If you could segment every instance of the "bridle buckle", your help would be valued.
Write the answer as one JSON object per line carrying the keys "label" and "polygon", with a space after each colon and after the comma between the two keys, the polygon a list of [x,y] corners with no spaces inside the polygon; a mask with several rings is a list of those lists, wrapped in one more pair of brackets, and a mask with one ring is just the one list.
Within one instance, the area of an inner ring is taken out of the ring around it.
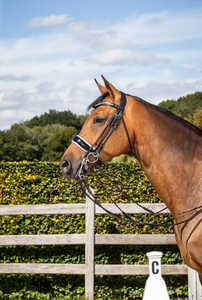
{"label": "bridle buckle", "polygon": [[[85,156],[85,158],[88,163],[92,163],[92,164],[97,162],[99,158],[99,153],[97,152],[89,152],[86,156],[86,154],[83,155],[83,159]],[[92,157],[93,157],[93,160],[89,158]]]}
{"label": "bridle buckle", "polygon": [[[99,157],[99,153],[95,152],[90,152],[88,153],[89,152],[85,153],[82,157],[82,160],[79,171],[78,172],[78,177],[82,180],[86,179],[85,178],[85,175],[83,173],[83,168],[86,171],[90,170],[89,169],[88,163],[91,164],[98,162]],[[90,158],[91,155],[93,158],[93,160],[91,159]]]}

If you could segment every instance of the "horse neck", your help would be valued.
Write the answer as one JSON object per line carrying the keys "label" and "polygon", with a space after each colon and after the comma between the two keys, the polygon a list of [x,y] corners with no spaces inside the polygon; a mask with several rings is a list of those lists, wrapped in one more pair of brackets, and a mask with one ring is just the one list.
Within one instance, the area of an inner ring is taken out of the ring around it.
{"label": "horse neck", "polygon": [[130,124],[133,124],[134,133],[133,138],[134,151],[137,158],[149,180],[161,198],[169,208],[172,213],[176,213],[193,208],[193,199],[195,207],[200,200],[200,193],[202,193],[202,184],[201,180],[202,166],[202,150],[201,152],[202,139],[199,130],[186,123],[175,116],[156,107],[139,100],[134,100],[130,110],[133,114],[130,119]]}

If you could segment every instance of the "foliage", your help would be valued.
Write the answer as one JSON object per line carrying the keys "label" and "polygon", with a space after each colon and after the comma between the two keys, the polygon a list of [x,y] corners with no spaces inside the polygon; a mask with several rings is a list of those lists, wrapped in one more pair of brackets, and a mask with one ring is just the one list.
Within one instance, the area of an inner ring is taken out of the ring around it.
{"label": "foliage", "polygon": [[38,117],[39,116],[36,116],[30,120],[25,122],[24,124],[28,127],[31,128],[38,126],[44,126],[54,124],[59,124],[67,127],[72,126],[79,130],[81,129],[87,117],[82,115],[77,117],[77,115],[68,110],[69,111],[64,111],[60,112],[55,110],[49,110],[49,113],[45,113]]}
{"label": "foliage", "polygon": [[158,105],[166,109],[171,111],[175,114],[178,115],[180,115],[184,118],[189,114],[193,116],[193,115],[197,109],[202,109],[202,92],[197,92],[193,94],[188,94],[187,96],[181,97],[176,100],[169,100],[160,102]]}
{"label": "foliage", "polygon": [[175,100],[169,100],[168,98],[168,100],[160,102],[158,105],[159,106],[168,110],[174,113],[176,110],[177,112],[178,107],[179,103],[178,105],[178,99],[177,101]]}
{"label": "foliage", "polygon": [[202,110],[197,109],[195,113],[194,112],[193,116],[189,114],[184,119],[189,122],[193,124],[199,128],[202,129]]}
{"label": "foliage", "polygon": [[[54,135],[54,139],[59,142],[59,139],[63,133],[62,132],[64,131],[77,133],[76,129],[72,127],[69,129],[61,125],[57,124],[52,125],[48,125],[44,127],[39,126],[31,128],[27,127],[23,124],[15,124],[11,126],[11,129],[6,131],[7,132],[0,131],[0,160],[9,161],[21,161],[23,160],[32,161],[35,159],[41,160],[45,150],[45,152],[47,157],[51,160],[51,155],[49,155],[49,151],[55,150],[52,149],[50,140]],[[56,156],[52,155],[52,158],[54,161],[59,159],[59,155],[64,154],[60,151]],[[61,139],[62,144],[61,146],[63,152],[65,143]],[[69,138],[66,142],[67,147],[70,143]]]}
{"label": "foliage", "polygon": [[40,151],[36,141],[35,142],[35,137],[30,129],[26,127],[22,124],[15,124],[13,125],[12,125],[11,129],[6,132],[4,136],[3,146],[2,147],[3,157],[5,160],[12,161],[16,160],[17,161],[22,160],[25,154],[28,160],[32,160],[32,157],[36,157],[37,156],[37,152]]}
{"label": "foliage", "polygon": [[136,163],[137,161],[136,159],[124,154],[121,155],[113,158],[112,158],[111,162],[114,163],[122,163],[127,164]]}
{"label": "foliage", "polygon": [[[82,127],[88,115],[81,115],[77,116],[70,111],[59,112],[55,110],[51,110],[47,113],[40,116],[36,116],[30,120],[23,123],[13,124],[9,130],[1,131],[0,129],[0,161],[23,161],[21,160],[33,161],[33,159],[55,161],[60,159],[67,147],[70,144],[69,139],[70,132],[74,127],[74,132],[76,135]],[[66,128],[67,135],[67,143],[64,142],[62,136],[65,132],[60,132]],[[60,142],[62,143],[61,147],[55,145]],[[51,136],[57,141],[50,140]]]}
{"label": "foliage", "polygon": [[42,160],[45,161],[59,161],[62,157],[64,153],[71,143],[73,137],[78,133],[76,129],[77,128],[70,126],[72,127],[67,127],[58,133],[53,134],[49,140],[42,156]]}
{"label": "foliage", "polygon": [[[24,162],[15,163],[0,163],[0,204],[18,204],[76,203],[85,201],[77,183],[65,180],[60,171],[57,163],[37,162]],[[84,276],[75,275],[17,274],[0,274],[0,299],[80,299],[84,294]],[[85,220],[84,215],[51,215],[1,216],[0,235],[31,234],[46,234],[85,233]],[[14,262],[34,263],[85,263],[85,252],[84,245],[50,245],[48,246],[1,246],[0,251],[0,263]],[[183,264],[177,246],[166,246],[100,245],[95,245],[95,264],[147,264],[146,253],[155,250],[164,252],[162,264]],[[106,172],[118,186],[139,202],[162,202],[149,182],[138,164],[109,163],[104,165]],[[100,299],[141,299],[147,276],[95,276],[95,298]],[[125,233],[129,234],[148,233],[173,233],[173,228],[142,227],[117,220],[107,215],[95,215],[95,233]],[[177,300],[187,299],[187,276],[165,276],[171,300]],[[100,201],[108,202],[103,188],[94,174],[90,174],[87,181],[94,189]],[[113,199],[123,203],[127,201],[103,179],[104,184]],[[161,217],[148,216],[148,221],[162,221]],[[142,215],[138,217],[144,220],[145,216]]]}
{"label": "foliage", "polygon": [[5,140],[5,132],[0,130],[0,161],[3,160],[4,156],[4,149],[3,148]]}

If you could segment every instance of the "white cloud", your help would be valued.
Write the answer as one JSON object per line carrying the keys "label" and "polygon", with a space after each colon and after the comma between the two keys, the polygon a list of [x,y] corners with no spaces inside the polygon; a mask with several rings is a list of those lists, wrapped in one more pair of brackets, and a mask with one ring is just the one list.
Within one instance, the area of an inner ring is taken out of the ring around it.
{"label": "white cloud", "polygon": [[52,82],[43,82],[39,84],[36,87],[37,91],[42,94],[46,94],[53,91],[54,92],[58,92],[68,87],[70,85],[66,82],[56,82],[58,83]]}
{"label": "white cloud", "polygon": [[101,53],[97,53],[90,56],[89,61],[93,63],[96,63],[102,65],[128,65],[130,66],[134,64],[145,66],[148,66],[158,64],[165,64],[169,63],[169,59],[165,58],[161,58],[154,55],[149,54],[137,53],[129,49],[115,49],[111,50],[108,50]]}
{"label": "white cloud", "polygon": [[[26,110],[20,109],[21,110],[16,110],[6,109],[2,112],[1,110],[0,112],[1,126],[1,130],[6,130],[10,128],[11,127],[7,125],[13,125],[14,123],[18,123],[23,121],[28,120],[34,117],[34,114]],[[8,122],[9,119],[9,124]]]}
{"label": "white cloud", "polygon": [[[97,46],[98,49],[119,49],[132,48],[134,46],[130,41],[118,39],[119,38],[115,39],[111,38],[113,39],[110,39],[109,41],[102,43],[98,45]],[[136,46],[137,48],[137,45]]]}
{"label": "white cloud", "polygon": [[135,95],[149,102],[156,104],[164,100],[171,99],[177,100],[179,97],[184,96],[187,94],[202,90],[202,79],[198,79],[200,80],[192,80],[194,81],[186,80],[180,80],[172,82],[152,81],[149,82],[139,87],[132,83],[129,83],[127,86],[128,93],[132,95]]}
{"label": "white cloud", "polygon": [[72,19],[67,17],[67,14],[63,15],[57,15],[57,16],[53,14],[53,15],[48,16],[44,17],[36,17],[34,18],[29,22],[27,24],[28,27],[32,27],[47,26],[52,26],[64,24],[68,23],[68,22]]}
{"label": "white cloud", "polygon": [[129,17],[124,21],[113,25],[112,28],[118,33],[120,38],[129,39],[134,42],[137,42],[141,44],[158,44],[174,42],[178,42],[184,40],[190,39],[201,38],[202,36],[201,25],[202,27],[202,15],[201,11],[193,10],[188,11],[171,11],[147,14],[138,15],[134,14]]}
{"label": "white cloud", "polygon": [[[124,20],[112,23],[92,20],[73,22],[65,15],[35,18],[28,22],[29,26],[45,26],[66,24],[58,27],[56,32],[51,29],[49,33],[30,36],[14,40],[2,40],[0,46],[0,82],[3,82],[0,93],[0,129],[9,128],[12,123],[26,120],[35,115],[39,115],[50,109],[69,110],[78,114],[84,114],[88,105],[99,96],[99,92],[93,81],[94,76],[100,81],[100,74],[102,74],[119,89],[127,93],[134,94],[156,104],[164,99],[175,99],[179,97],[202,89],[201,62],[201,38],[194,47],[193,39],[202,36],[202,14],[198,11],[188,11],[186,12],[166,12],[138,15],[133,15]],[[184,47],[186,42],[190,43],[188,47]],[[183,40],[183,44],[179,43]]]}
{"label": "white cloud", "polygon": [[30,61],[34,59],[38,59],[42,58],[45,60],[51,59],[50,56],[65,55],[66,59],[71,55],[71,60],[75,54],[79,52],[81,45],[79,41],[75,41],[71,35],[68,35],[64,33],[51,34],[29,37],[31,38],[22,38],[17,40],[9,41],[3,41],[0,46],[0,52],[1,54],[0,59],[0,63],[10,62],[20,60],[23,62]]}
{"label": "white cloud", "polygon": [[202,74],[202,69],[197,67],[195,64],[193,64],[189,65],[188,63],[188,65],[184,64],[186,65],[182,65],[193,73],[198,74]]}
{"label": "white cloud", "polygon": [[71,87],[71,88],[68,95],[69,100],[72,99],[73,99],[74,103],[80,104],[82,103],[87,107],[88,104],[94,100],[98,91],[96,84],[92,81],[94,80],[82,80]]}
{"label": "white cloud", "polygon": [[15,106],[18,103],[23,103],[23,101],[27,101],[29,98],[30,97],[26,94],[25,93],[23,89],[20,89],[13,91],[3,94],[2,98],[2,102],[6,102],[5,103],[6,106],[9,102],[14,104]]}
{"label": "white cloud", "polygon": [[8,75],[4,75],[0,76],[0,81],[12,82],[15,81],[24,81],[22,82],[26,81],[30,81],[28,80],[32,79],[32,76],[25,75],[23,76],[16,76],[9,74]]}
{"label": "white cloud", "polygon": [[97,27],[97,22],[95,21],[79,21],[77,22],[72,22],[65,28],[67,29],[74,32],[81,32]]}

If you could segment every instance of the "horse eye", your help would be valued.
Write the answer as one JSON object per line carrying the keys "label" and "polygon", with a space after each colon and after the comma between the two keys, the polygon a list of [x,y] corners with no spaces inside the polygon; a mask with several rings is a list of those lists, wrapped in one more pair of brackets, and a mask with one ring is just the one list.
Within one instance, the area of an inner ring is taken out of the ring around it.
{"label": "horse eye", "polygon": [[94,124],[102,125],[105,121],[105,119],[101,117],[97,116],[95,118],[94,116],[93,123]]}

